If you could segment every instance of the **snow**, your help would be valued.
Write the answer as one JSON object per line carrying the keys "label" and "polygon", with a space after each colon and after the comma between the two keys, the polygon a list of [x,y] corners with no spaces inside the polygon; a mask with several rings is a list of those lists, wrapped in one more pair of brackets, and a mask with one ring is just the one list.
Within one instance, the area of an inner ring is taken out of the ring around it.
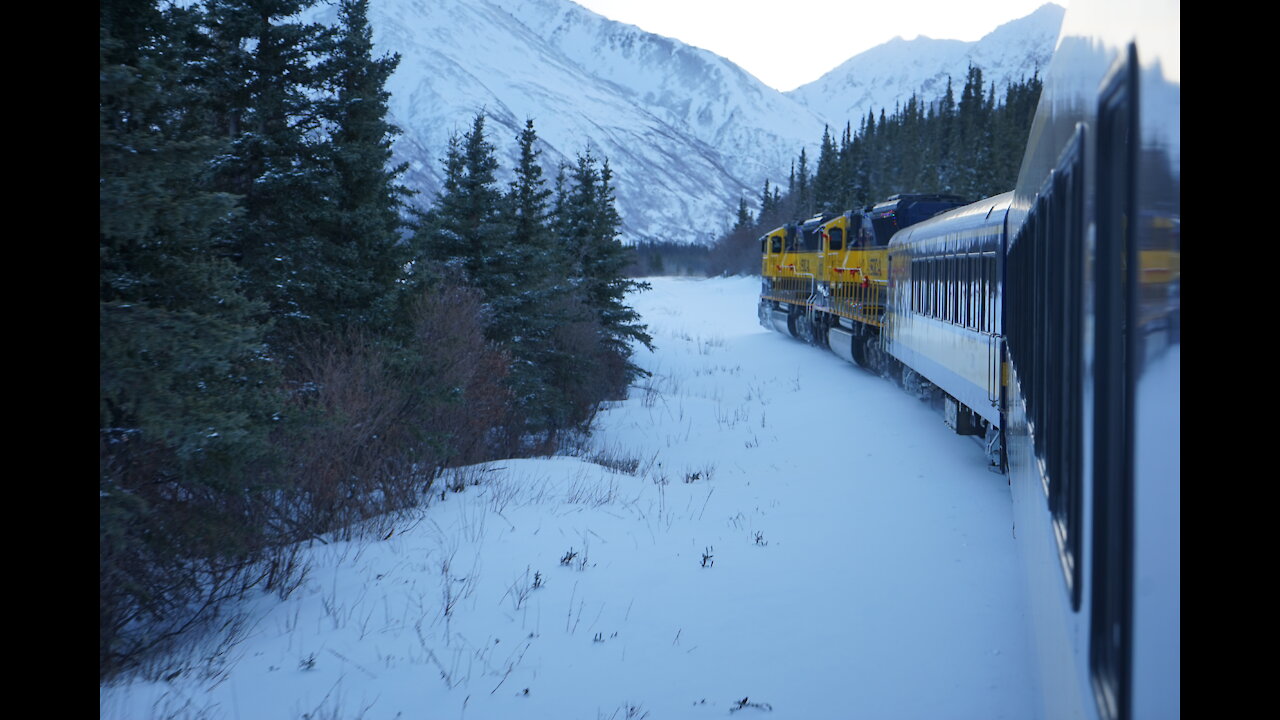
{"label": "snow", "polygon": [[[170,682],[136,681],[100,688],[101,717],[318,718],[695,718],[766,714],[779,718],[1022,718],[1035,714],[1032,665],[1006,478],[986,470],[983,452],[971,439],[952,435],[936,410],[833,355],[761,328],[756,322],[757,279],[650,279],[654,289],[633,298],[655,338],[655,351],[639,350],[636,360],[654,374],[604,410],[582,457],[506,460],[463,469],[464,492],[436,492],[411,513],[363,541],[316,544],[305,550],[313,571],[286,601],[264,594],[246,607],[245,633],[219,661],[187,668]],[[609,470],[591,458],[631,459],[633,472]]]}

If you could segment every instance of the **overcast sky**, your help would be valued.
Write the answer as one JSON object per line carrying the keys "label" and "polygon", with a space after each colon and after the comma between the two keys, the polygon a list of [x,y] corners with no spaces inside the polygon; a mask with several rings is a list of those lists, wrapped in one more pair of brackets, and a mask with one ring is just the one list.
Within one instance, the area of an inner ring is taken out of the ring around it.
{"label": "overcast sky", "polygon": [[[921,35],[932,38],[976,41],[1000,25],[1029,14],[1050,0],[979,0],[967,3],[943,0],[573,0],[579,4],[616,21],[633,24],[649,32],[666,35],[725,56],[777,90],[788,91],[815,80],[850,57],[899,36],[909,40]],[[1067,8],[1069,0],[1055,0],[1057,4]]]}

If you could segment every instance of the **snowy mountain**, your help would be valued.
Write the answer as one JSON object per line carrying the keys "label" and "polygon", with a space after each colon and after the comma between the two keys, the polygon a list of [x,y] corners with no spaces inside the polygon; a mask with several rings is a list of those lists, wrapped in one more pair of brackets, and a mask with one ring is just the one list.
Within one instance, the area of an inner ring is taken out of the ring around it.
{"label": "snowy mountain", "polygon": [[[553,178],[558,162],[571,163],[583,150],[608,159],[614,172],[624,241],[661,240],[690,243],[709,243],[730,223],[742,196],[753,202],[766,179],[785,185],[791,162],[803,146],[815,158],[824,123],[837,128],[867,112],[860,103],[875,102],[888,108],[914,91],[930,96],[939,76],[945,90],[945,72],[961,79],[970,59],[999,83],[1015,69],[1047,64],[1063,11],[1050,4],[1022,21],[1010,22],[976,44],[953,41],[895,41],[857,56],[816,82],[784,95],[716,54],[600,16],[568,0],[374,0],[369,13],[378,52],[399,52],[402,61],[389,83],[392,119],[404,132],[396,143],[397,158],[411,164],[406,183],[422,191],[419,202],[430,203],[442,182],[441,158],[451,135],[467,131],[476,112],[487,113],[487,131],[506,173],[515,165],[518,132],[531,117],[542,141],[544,169]],[[318,19],[332,23],[335,10],[326,6]],[[832,107],[823,94],[845,98]]]}
{"label": "snowy mountain", "polygon": [[932,39],[922,36],[909,41],[898,38],[853,57],[815,81],[788,92],[787,96],[833,120],[832,126],[842,128],[846,120],[851,120],[854,128],[871,112],[893,113],[896,104],[904,105],[913,93],[926,103],[933,103],[945,94],[949,75],[957,102],[970,64],[981,68],[986,86],[995,85],[997,101],[1002,100],[1005,85],[1030,77],[1036,70],[1042,74],[1053,55],[1065,9],[1052,3],[1044,5],[1026,17],[1003,24],[976,42]]}
{"label": "snowy mountain", "polygon": [[595,157],[607,157],[615,174],[619,212],[624,222],[624,239],[710,242],[736,210],[739,196],[754,197],[767,175],[776,182],[803,144],[815,145],[823,125],[818,117],[715,54],[602,17],[565,0],[390,0],[373,3],[369,14],[379,52],[400,52],[401,64],[389,82],[392,119],[405,133],[396,142],[397,158],[411,163],[406,183],[423,191],[422,200],[428,203],[442,183],[441,159],[451,134],[466,132],[476,111],[487,113],[487,131],[505,171],[515,165],[518,133],[531,117],[542,141],[542,162],[549,177],[559,162],[572,163],[576,155],[590,148]]}

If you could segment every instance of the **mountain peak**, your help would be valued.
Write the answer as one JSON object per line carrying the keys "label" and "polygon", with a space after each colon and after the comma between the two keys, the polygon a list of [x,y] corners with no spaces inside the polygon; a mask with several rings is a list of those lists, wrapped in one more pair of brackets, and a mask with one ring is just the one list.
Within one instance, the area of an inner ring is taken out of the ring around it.
{"label": "mountain peak", "polygon": [[[789,92],[788,96],[813,109],[820,109],[837,118],[859,118],[882,109],[889,110],[914,94],[931,103],[945,91],[948,77],[962,77],[969,65],[981,68],[985,79],[999,87],[1029,76],[1034,68],[1046,68],[1052,55],[1065,10],[1055,3],[1046,3],[1028,15],[1001,25],[977,41],[934,39],[922,35],[912,40],[903,40],[900,36],[852,57],[817,80]],[[838,106],[832,107],[834,97],[840,100]]]}

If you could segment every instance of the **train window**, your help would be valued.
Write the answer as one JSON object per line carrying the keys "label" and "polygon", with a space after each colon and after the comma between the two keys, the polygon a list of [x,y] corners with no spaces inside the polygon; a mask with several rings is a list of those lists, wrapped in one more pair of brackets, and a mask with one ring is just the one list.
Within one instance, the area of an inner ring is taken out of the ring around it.
{"label": "train window", "polygon": [[917,298],[917,311],[921,314],[925,314],[925,296],[927,281],[927,268],[923,260],[915,261],[917,266],[913,273],[913,282],[914,288]]}
{"label": "train window", "polygon": [[921,265],[919,260],[913,259],[910,266],[910,278],[912,298],[911,303],[912,311],[918,315],[921,311]]}
{"label": "train window", "polygon": [[932,316],[932,262],[926,259],[922,261],[922,272],[921,305],[922,314],[926,316]]}
{"label": "train window", "polygon": [[961,324],[963,320],[962,309],[963,286],[962,273],[962,266],[963,256],[958,255],[951,257],[951,262],[952,272],[951,276],[952,284],[952,323]]}
{"label": "train window", "polygon": [[834,227],[829,230],[829,250],[834,251],[843,250],[844,232],[843,228],[838,227]]}
{"label": "train window", "polygon": [[922,281],[920,260],[912,259],[910,267],[910,280],[912,299],[912,311],[918,315],[921,311],[921,289]]}
{"label": "train window", "polygon": [[952,257],[951,261],[952,269],[952,288],[953,322],[958,325],[963,323],[963,255],[957,255]]}
{"label": "train window", "polygon": [[1048,208],[1049,198],[1045,195],[1041,195],[1037,204],[1040,220],[1037,224],[1036,249],[1036,300],[1038,321],[1035,335],[1037,341],[1035,365],[1036,369],[1037,422],[1035,447],[1039,458],[1045,459],[1048,436],[1048,425],[1051,414],[1049,405],[1050,385],[1050,374],[1048,370],[1051,361],[1052,343],[1051,314],[1049,308],[1050,259],[1049,252],[1051,221]]}
{"label": "train window", "polygon": [[964,325],[971,329],[976,329],[975,306],[975,300],[976,294],[974,290],[976,279],[976,256],[968,253],[964,258],[963,292],[964,310]]}
{"label": "train window", "polygon": [[954,318],[954,257],[949,256],[942,259],[943,275],[943,319],[948,322],[952,322]]}
{"label": "train window", "polygon": [[997,303],[995,301],[1000,288],[998,286],[998,258],[993,254],[987,259],[986,292],[986,319],[987,331],[991,333],[997,333],[996,314]]}
{"label": "train window", "polygon": [[1131,139],[1137,135],[1138,68],[1135,45],[1130,44],[1126,59],[1105,82],[1097,113],[1096,222],[1097,233],[1093,272],[1095,280],[1093,452],[1093,536],[1089,664],[1099,716],[1105,720],[1128,720],[1130,713],[1133,521],[1133,431],[1134,381],[1138,364],[1135,320],[1138,255],[1130,233],[1134,211],[1134,173],[1138,149]]}
{"label": "train window", "polygon": [[782,236],[776,235],[772,237],[771,243],[772,247],[772,252],[776,254],[782,252]]}
{"label": "train window", "polygon": [[992,332],[992,328],[988,325],[987,320],[989,309],[988,299],[990,291],[990,274],[988,267],[995,259],[984,254],[979,256],[978,263],[979,280],[977,289],[979,302],[978,313],[978,321],[979,329],[986,332]]}
{"label": "train window", "polygon": [[936,300],[935,314],[938,319],[945,320],[946,316],[946,276],[945,259],[940,257],[934,262],[937,269]]}
{"label": "train window", "polygon": [[988,298],[990,291],[990,275],[987,268],[990,260],[984,253],[979,259],[980,278],[979,285],[978,329],[983,332],[991,332],[991,328],[988,322],[989,307]]}
{"label": "train window", "polygon": [[923,261],[925,266],[925,278],[923,314],[929,317],[933,317],[933,309],[934,305],[933,298],[935,273],[933,259],[927,259]]}
{"label": "train window", "polygon": [[921,260],[922,269],[921,280],[921,313],[928,317],[931,313],[931,296],[932,288],[930,278],[931,263],[927,260]]}
{"label": "train window", "polygon": [[939,320],[945,319],[945,269],[943,266],[943,258],[939,257],[932,261],[935,271],[934,275],[935,281],[934,285],[933,314]]}
{"label": "train window", "polygon": [[957,323],[959,319],[959,284],[958,265],[959,258],[956,256],[950,256],[947,261],[948,271],[948,309],[949,315],[948,320],[953,323]]}
{"label": "train window", "polygon": [[1073,610],[1078,610],[1081,602],[1081,515],[1082,495],[1080,466],[1082,417],[1080,407],[1082,390],[1080,376],[1082,346],[1080,334],[1082,239],[1080,163],[1083,145],[1083,129],[1080,125],[1050,179],[1048,209],[1050,282],[1049,286],[1050,338],[1052,344],[1046,369],[1050,396],[1047,400],[1055,426],[1047,431],[1047,472],[1050,482],[1049,506],[1065,580]]}
{"label": "train window", "polygon": [[969,256],[969,326],[977,331],[982,321],[982,314],[979,309],[982,305],[982,255],[974,254]]}

